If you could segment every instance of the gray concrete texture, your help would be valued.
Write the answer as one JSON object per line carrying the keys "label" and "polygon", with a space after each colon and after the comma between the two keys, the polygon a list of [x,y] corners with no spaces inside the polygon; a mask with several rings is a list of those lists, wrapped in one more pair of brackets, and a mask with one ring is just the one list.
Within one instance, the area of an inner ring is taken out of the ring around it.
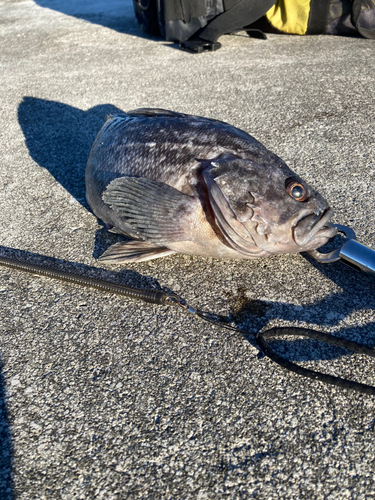
{"label": "gray concrete texture", "polygon": [[[0,0],[0,123],[0,252],[10,254],[13,247],[32,262],[45,262],[141,287],[159,287],[180,293],[193,306],[228,316],[240,327],[256,330],[278,325],[307,326],[374,346],[374,281],[339,263],[321,266],[302,255],[283,255],[252,262],[219,260],[177,255],[149,262],[115,267],[101,265],[95,260],[117,237],[107,234],[85,203],[84,168],[90,146],[107,113],[141,107],[158,107],[221,119],[246,130],[289,163],[291,167],[324,195],[335,210],[334,221],[354,227],[359,241],[375,248],[374,165],[375,42],[367,40],[336,37],[269,36],[267,41],[250,39],[244,34],[222,37],[222,50],[195,56],[175,49],[176,45],[142,34],[136,24],[130,0],[87,1],[59,0]],[[375,433],[374,398],[338,389],[285,372],[266,358],[258,360],[252,337],[222,330],[172,307],[158,307],[4,268],[0,269],[1,406],[0,499],[214,499],[370,499],[375,498],[374,463]],[[281,353],[305,366],[375,385],[374,360],[302,340],[279,345]]]}

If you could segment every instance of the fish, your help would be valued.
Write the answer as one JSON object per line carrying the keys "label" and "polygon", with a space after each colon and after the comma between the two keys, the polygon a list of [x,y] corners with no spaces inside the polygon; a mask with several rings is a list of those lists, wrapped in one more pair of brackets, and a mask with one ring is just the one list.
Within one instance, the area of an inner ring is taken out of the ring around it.
{"label": "fish", "polygon": [[108,117],[95,139],[88,157],[85,174],[87,201],[95,215],[113,232],[123,235],[127,238],[109,247],[99,259],[103,262],[115,264],[145,261],[177,253],[223,259],[256,259],[276,254],[309,252],[325,244],[336,235],[337,229],[329,224],[333,211],[323,197],[289,168],[285,162],[246,132],[222,121],[160,109],[141,108],[128,112]]}

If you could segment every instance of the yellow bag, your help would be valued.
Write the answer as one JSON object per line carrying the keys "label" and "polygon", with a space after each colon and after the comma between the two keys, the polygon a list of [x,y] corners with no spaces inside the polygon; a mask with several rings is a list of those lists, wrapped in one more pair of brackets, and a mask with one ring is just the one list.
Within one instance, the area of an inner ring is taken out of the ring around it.
{"label": "yellow bag", "polygon": [[310,6],[311,0],[278,0],[274,6],[266,13],[267,20],[273,27],[282,32],[292,34],[305,35],[307,31],[310,12]]}

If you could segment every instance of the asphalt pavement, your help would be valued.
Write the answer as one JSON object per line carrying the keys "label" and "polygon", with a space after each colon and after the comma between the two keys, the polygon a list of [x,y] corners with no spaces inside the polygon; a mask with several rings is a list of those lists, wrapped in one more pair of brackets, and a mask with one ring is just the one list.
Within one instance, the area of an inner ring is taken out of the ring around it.
{"label": "asphalt pavement", "polygon": [[[271,35],[265,40],[250,39],[245,33],[222,37],[220,51],[195,55],[180,51],[176,45],[143,34],[136,25],[131,1],[0,0],[0,253],[141,287],[175,291],[193,306],[227,317],[234,325],[253,331],[285,325],[313,328],[374,347],[375,343],[375,280],[340,263],[322,265],[303,255],[281,255],[255,261],[228,261],[177,255],[143,263],[118,266],[101,265],[96,258],[120,237],[107,233],[85,202],[84,169],[90,147],[107,114],[143,107],[157,107],[220,119],[247,131],[286,161],[294,171],[321,192],[335,210],[333,221],[354,228],[359,241],[375,249],[374,180],[375,42],[370,40],[324,36],[306,37]],[[0,267],[0,437],[0,499],[266,499],[374,499],[375,397],[336,388],[286,372],[267,358],[259,359],[252,336],[221,329],[174,307],[152,305]],[[374,359],[300,339],[275,345],[279,353],[305,366],[375,386]]]}

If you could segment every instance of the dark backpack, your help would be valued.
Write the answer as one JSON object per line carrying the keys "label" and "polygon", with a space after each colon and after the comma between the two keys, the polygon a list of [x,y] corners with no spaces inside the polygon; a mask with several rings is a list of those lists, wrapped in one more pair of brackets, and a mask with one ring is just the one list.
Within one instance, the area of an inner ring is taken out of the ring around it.
{"label": "dark backpack", "polygon": [[144,32],[162,37],[168,41],[179,42],[181,48],[194,52],[202,52],[208,50],[217,50],[222,45],[217,41],[220,36],[242,30],[247,31],[250,36],[266,39],[266,32],[306,35],[313,34],[347,35],[362,36],[375,39],[375,0],[310,0],[310,2],[293,0],[133,0],[134,9],[138,23]]}
{"label": "dark backpack", "polygon": [[[142,31],[154,35],[161,36],[168,41],[180,42],[180,47],[196,52],[201,52],[207,50],[216,50],[222,45],[216,41],[223,34],[235,32],[253,23],[263,16],[275,2],[274,0],[170,0],[133,0],[136,17]],[[264,37],[261,32],[255,31],[254,35]]]}

